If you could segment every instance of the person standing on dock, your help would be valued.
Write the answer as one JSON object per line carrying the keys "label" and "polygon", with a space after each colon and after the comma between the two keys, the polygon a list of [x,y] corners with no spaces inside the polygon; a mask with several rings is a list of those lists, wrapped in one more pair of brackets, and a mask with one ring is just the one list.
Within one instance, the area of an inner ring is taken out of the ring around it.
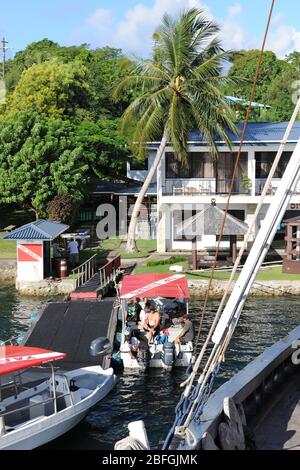
{"label": "person standing on dock", "polygon": [[68,247],[70,258],[70,263],[73,268],[79,263],[79,249],[77,241],[73,238],[71,238],[73,239],[69,242]]}

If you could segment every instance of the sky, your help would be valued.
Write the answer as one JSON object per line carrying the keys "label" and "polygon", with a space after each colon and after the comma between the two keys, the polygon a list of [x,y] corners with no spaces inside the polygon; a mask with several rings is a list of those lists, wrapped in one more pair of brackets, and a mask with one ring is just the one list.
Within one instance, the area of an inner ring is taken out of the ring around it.
{"label": "sky", "polygon": [[[208,16],[218,21],[221,27],[221,34],[225,47],[229,49],[242,49],[260,48],[270,6],[272,0],[128,0],[11,0],[7,2],[1,2],[0,35],[9,41],[9,57],[26,47],[31,42],[47,38],[66,46],[87,43],[94,47],[112,46],[123,49],[127,54],[145,57],[149,56],[152,46],[152,34],[165,12],[175,14],[188,7],[202,8]],[[266,49],[272,50],[281,58],[293,50],[300,50],[300,29],[299,0],[276,0],[275,8]]]}

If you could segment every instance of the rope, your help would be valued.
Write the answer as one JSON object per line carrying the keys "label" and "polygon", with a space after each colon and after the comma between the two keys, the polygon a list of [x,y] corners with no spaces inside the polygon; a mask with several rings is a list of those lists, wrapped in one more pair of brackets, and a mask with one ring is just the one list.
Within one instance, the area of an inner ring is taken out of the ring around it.
{"label": "rope", "polygon": [[275,0],[272,0],[266,28],[260,53],[252,88],[248,107],[241,137],[239,147],[229,190],[227,201],[221,226],[221,230],[219,236],[211,273],[206,293],[203,307],[200,319],[200,323],[195,348],[197,348],[202,330],[203,322],[205,316],[209,295],[212,285],[218,258],[228,212],[238,168],[246,133],[253,101],[260,72],[260,69],[263,58],[264,51],[274,7],[275,5]]}
{"label": "rope", "polygon": [[[228,334],[227,341],[220,345],[214,345],[204,370],[200,376],[197,385],[192,392],[193,383],[210,340],[213,330],[216,325],[221,311],[228,294],[228,290],[226,296],[222,298],[223,305],[218,311],[209,334],[196,361],[194,356],[193,361],[194,365],[193,370],[190,376],[181,386],[187,385],[175,410],[176,414],[174,423],[170,431],[164,444],[163,449],[167,449],[169,447],[177,425],[182,423],[182,415],[187,416],[183,426],[186,429],[195,414],[199,416],[202,412],[203,407],[211,391],[215,377],[219,370],[220,364],[220,360],[223,356],[230,339]],[[252,88],[248,107],[235,163],[222,223],[212,267],[201,315],[198,333],[196,340],[195,351],[199,342],[208,301],[213,281],[220,249],[220,246],[223,235],[233,189],[244,142],[252,105],[258,80],[265,47],[275,3],[275,0],[272,0],[266,28]],[[240,263],[240,255],[234,266],[236,271]],[[229,279],[233,280],[234,274]],[[212,360],[218,358],[217,362]],[[281,154],[284,147],[283,144]],[[266,195],[268,187],[265,192]]]}

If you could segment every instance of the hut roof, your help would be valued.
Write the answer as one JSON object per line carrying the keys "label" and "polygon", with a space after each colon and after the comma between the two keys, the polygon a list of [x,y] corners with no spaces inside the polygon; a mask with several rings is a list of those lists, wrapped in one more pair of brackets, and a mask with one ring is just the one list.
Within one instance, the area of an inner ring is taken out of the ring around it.
{"label": "hut roof", "polygon": [[14,230],[3,238],[6,240],[53,240],[70,227],[64,224],[47,220],[41,219],[22,226]]}
{"label": "hut roof", "polygon": [[[192,217],[177,225],[176,230],[177,235],[179,236],[186,235],[184,236],[218,235],[220,234],[224,215],[224,211],[216,206],[210,205]],[[247,224],[229,214],[227,214],[223,235],[243,235],[247,232],[248,228]]]}
{"label": "hut roof", "polygon": [[284,220],[283,223],[288,224],[294,225],[298,225],[299,224],[300,226],[300,216],[297,216],[292,218],[286,219]]}

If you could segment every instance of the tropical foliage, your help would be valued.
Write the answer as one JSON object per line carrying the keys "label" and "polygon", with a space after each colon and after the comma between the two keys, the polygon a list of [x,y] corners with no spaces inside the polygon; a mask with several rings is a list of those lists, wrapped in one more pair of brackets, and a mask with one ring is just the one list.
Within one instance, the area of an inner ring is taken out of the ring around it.
{"label": "tropical foliage", "polygon": [[[260,111],[252,111],[251,119],[257,121],[282,121],[289,120],[295,105],[292,98],[295,91],[294,85],[296,81],[300,79],[300,53],[295,52],[287,56],[286,60],[279,60],[273,52],[267,50],[264,54],[255,95],[255,101],[265,104],[270,105],[272,109]],[[233,56],[233,62],[228,74],[229,77],[234,76],[243,77],[245,80],[238,83],[232,83],[225,87],[224,94],[231,95],[241,98],[249,99],[251,89],[259,57],[260,51],[256,50],[236,52]],[[242,120],[245,115],[245,110],[239,115]]]}
{"label": "tropical foliage", "polygon": [[223,76],[222,71],[225,62],[230,60],[231,54],[223,49],[221,42],[216,35],[220,29],[216,23],[206,18],[200,10],[193,8],[174,18],[164,14],[161,26],[154,33],[154,48],[153,57],[148,60],[136,60],[131,68],[131,72],[121,81],[116,90],[116,96],[133,87],[137,87],[140,93],[129,105],[122,118],[123,129],[131,129],[133,122],[132,143],[138,155],[143,156],[147,142],[161,140],[161,144],[151,168],[138,197],[134,208],[128,232],[127,245],[127,252],[135,251],[135,233],[137,220],[141,204],[163,155],[168,141],[172,144],[176,157],[184,162],[187,156],[189,132],[195,128],[199,129],[209,142],[213,157],[217,157],[216,134],[220,136],[231,146],[226,129],[230,129],[235,133],[234,114],[227,104],[221,91],[224,86],[235,81],[232,77],[228,78]]}

